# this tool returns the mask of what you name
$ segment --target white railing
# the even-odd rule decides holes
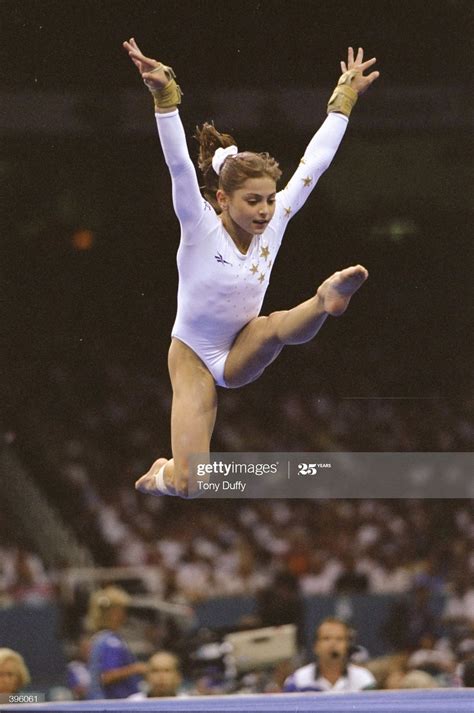
[[[156,571],[156,566],[118,567],[91,567],[73,567],[62,571],[59,578],[60,595],[63,601],[67,603],[73,600],[75,591],[79,588],[91,592],[105,584],[116,582],[124,583],[138,580],[143,582],[143,590],[147,589],[146,582]],[[185,604],[168,602],[162,599],[158,595],[150,593],[131,596],[131,603],[134,609],[148,609],[182,620],[187,623],[194,619],[195,614],[193,608]]]

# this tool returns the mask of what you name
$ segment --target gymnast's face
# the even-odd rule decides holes
[[[226,194],[222,189],[217,192],[217,199],[222,209],[222,220],[226,228],[232,236],[236,233],[239,238],[262,234],[273,216],[275,211],[276,182],[268,176],[256,178],[249,178],[237,189],[230,194]]]

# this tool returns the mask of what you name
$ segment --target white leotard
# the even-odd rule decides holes
[[[348,120],[341,114],[331,112],[311,141],[298,168],[285,188],[276,194],[276,209],[272,219],[262,234],[254,236],[245,256],[239,251],[214,210],[201,194],[194,166],[189,155],[183,127],[177,110],[164,114],[156,114],[157,124],[164,155],[172,178],[173,205],[181,227],[181,237],[177,257],[179,276],[178,307],[172,335],[189,346],[204,362],[218,385],[224,386],[224,365],[231,346],[237,334],[248,322],[259,314],[269,282],[272,268],[289,220],[303,205],[319,178],[331,162],[344,135]]]

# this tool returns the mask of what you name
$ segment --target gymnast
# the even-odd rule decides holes
[[[379,76],[379,72],[363,73],[376,62],[375,58],[363,62],[363,49],[359,48],[356,57],[350,46],[347,62],[340,62],[342,74],[328,104],[328,116],[310,142],[298,167],[284,190],[276,192],[276,185],[281,173],[277,162],[267,153],[239,151],[232,136],[218,132],[213,124],[206,123],[196,131],[199,144],[199,166],[204,178],[203,198],[189,153],[178,109],[182,94],[172,68],[144,55],[133,38],[123,44],[153,97],[158,131],[165,159],[171,175],[173,205],[180,224],[181,236],[177,256],[179,279],[177,316],[173,328],[168,364],[173,393],[171,420],[172,459],[159,458],[136,483],[135,488],[147,494],[193,497],[190,458],[194,454],[208,454],[217,411],[217,387],[237,388],[256,380],[277,357],[285,345],[302,344],[314,338],[329,315],[338,316],[345,311],[352,296],[369,276],[362,265],[351,266],[335,273],[321,284],[313,297],[290,309],[259,316],[273,265],[289,220],[302,206],[322,174],[329,166],[345,133],[350,113],[358,98]]]

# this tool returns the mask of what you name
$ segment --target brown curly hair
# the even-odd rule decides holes
[[[242,186],[247,179],[267,176],[277,182],[282,174],[277,161],[266,152],[259,153],[249,152],[240,152],[234,156],[226,158],[218,176],[212,166],[212,159],[215,152],[219,147],[225,148],[236,143],[235,139],[229,134],[219,132],[212,123],[205,122],[201,127],[196,127],[195,137],[199,144],[198,165],[203,175],[204,183],[202,190],[205,197],[218,213],[222,212],[216,198],[217,189],[222,189],[229,195]]]

